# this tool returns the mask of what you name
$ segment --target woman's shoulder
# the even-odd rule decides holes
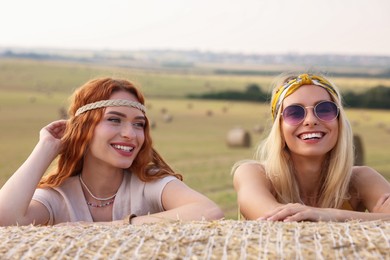
[[[46,187],[38,188],[35,190],[39,193],[44,194],[51,194],[49,195],[59,194],[63,192],[64,191],[68,191],[66,190],[71,189],[73,190],[78,181],[78,176],[70,176],[72,177],[68,177],[61,185],[54,187]]]
[[[385,193],[389,193],[390,189],[390,184],[383,175],[378,172],[372,168],[367,166],[354,166],[352,170],[352,175],[350,189],[351,191],[355,191],[355,197],[360,201],[364,208],[371,211],[374,207],[379,198]],[[352,196],[354,194],[351,192]]]
[[[352,171],[352,181],[363,181],[368,178],[371,178],[372,176],[376,176],[380,175],[377,171],[372,168],[368,166],[353,166]]]
[[[253,160],[245,160],[244,161],[240,161],[240,162],[235,164],[233,171],[233,174],[236,175],[241,173],[242,172],[247,172],[254,173],[265,172],[264,166],[260,162]]]
[[[351,185],[351,189],[355,189],[356,190],[360,193],[366,190],[370,191],[370,190],[375,188],[375,186],[380,185],[388,181],[378,172],[374,169],[370,167],[366,166],[355,166],[352,168]]]
[[[260,181],[264,181],[268,182],[268,180],[266,176],[264,165],[257,161],[252,160],[248,160],[246,161],[242,161],[238,166],[237,164],[235,168],[233,171],[233,179],[235,184],[242,183],[252,183]]]
[[[128,172],[126,175],[125,185],[128,185],[132,187],[132,190],[143,190],[144,193],[146,191],[144,190],[156,189],[160,189],[166,185],[168,183],[173,180],[178,180],[175,176],[169,175],[159,178],[154,179],[150,181],[144,181],[140,179],[138,175],[132,172]]]

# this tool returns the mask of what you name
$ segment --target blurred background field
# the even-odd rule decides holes
[[[267,103],[200,100],[185,98],[189,94],[198,94],[211,91],[226,90],[243,90],[249,84],[255,83],[267,91],[274,77],[270,75],[226,75],[216,74],[207,66],[191,70],[155,70],[113,66],[106,66],[72,62],[40,61],[25,59],[0,59],[0,185],[4,184],[7,179],[28,156],[38,139],[39,130],[50,121],[60,118],[61,109],[67,109],[68,99],[73,90],[88,80],[97,77],[104,76],[124,78],[134,81],[139,85],[146,96],[149,119],[156,125],[152,130],[155,146],[175,170],[183,174],[184,180],[188,185],[205,194],[219,204],[226,213],[226,218],[237,219],[236,197],[232,184],[231,167],[238,160],[251,158],[257,145],[266,133],[255,131],[256,126],[267,129],[270,117]],[[374,168],[390,180],[390,110],[347,109],[347,113],[352,123],[354,132],[362,138],[366,164]],[[344,91],[349,90],[359,91],[379,85],[390,86],[390,79],[370,77],[364,78],[333,77],[334,82]],[[229,148],[226,142],[227,132],[235,127],[242,127],[250,133],[251,147]],[[171,115],[173,119],[168,122],[164,116]]]

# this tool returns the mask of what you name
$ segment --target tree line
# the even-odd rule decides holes
[[[380,85],[369,89],[364,92],[360,93],[356,93],[352,91],[346,91],[343,95],[345,107],[356,108],[386,109],[390,109],[390,87]],[[269,93],[263,91],[259,85],[255,84],[249,84],[244,91],[232,90],[221,91],[217,92],[213,91],[213,92],[198,94],[191,94],[187,96],[188,98],[207,99],[222,100],[241,101],[264,102],[269,102],[271,97]]]

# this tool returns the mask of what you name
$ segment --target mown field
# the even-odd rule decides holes
[[[257,143],[261,140],[263,135],[254,131],[254,127],[259,124],[266,128],[269,123],[269,111],[267,105],[258,103],[190,100],[184,97],[190,93],[201,93],[212,90],[243,89],[250,83],[257,83],[267,90],[273,78],[256,76],[216,76],[211,73],[196,74],[153,71],[143,71],[127,68],[116,68],[68,63],[42,62],[23,60],[0,60],[0,186],[10,176],[29,154],[37,141],[40,128],[51,121],[60,118],[59,109],[67,106],[67,99],[73,90],[89,79],[102,76],[126,78],[137,82],[147,97],[148,117],[157,124],[152,133],[156,147],[174,169],[183,174],[185,182],[190,186],[206,195],[215,201],[224,209],[227,218],[237,218],[236,198],[232,185],[231,167],[236,161],[252,157]],[[356,134],[360,135],[363,140],[366,164],[373,167],[390,180],[390,150],[390,111],[354,109],[347,111]],[[250,132],[252,145],[248,148],[229,148],[226,143],[226,136],[229,130],[239,125]],[[377,79],[346,79],[338,78],[333,80],[343,89],[352,89],[356,86],[372,87],[381,84],[390,86],[389,80]],[[174,117],[170,123],[164,121],[162,110],[165,110]]]

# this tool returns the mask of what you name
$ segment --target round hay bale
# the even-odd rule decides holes
[[[226,140],[229,147],[250,147],[251,143],[251,138],[249,132],[242,128],[238,127],[230,130],[227,134]]]
[[[211,110],[207,110],[206,113],[207,116],[213,116],[213,111]]]
[[[167,221],[142,225],[117,224],[113,226],[102,223],[83,223],[79,222],[52,226],[20,226],[0,227],[0,235],[3,241],[0,245],[1,259],[336,259],[390,259],[390,222],[384,221],[311,222],[307,221],[298,222],[268,221],[239,221],[230,219],[215,221]]]
[[[160,110],[162,114],[166,114],[167,113],[167,109],[165,108],[161,108],[161,110]]]
[[[156,127],[156,122],[153,120],[149,120],[150,127],[151,129],[155,129]]]
[[[264,129],[264,127],[260,124],[258,124],[254,126],[253,130],[255,133],[259,133],[259,134],[263,133]]]
[[[371,116],[367,114],[363,114],[362,116],[365,120],[366,121],[371,121],[372,117]]]
[[[188,103],[187,106],[188,109],[192,109],[193,108],[193,104],[192,103]]]
[[[163,116],[163,120],[165,123],[169,123],[173,120],[173,116],[170,114],[165,113]]]
[[[378,122],[377,125],[378,128],[385,128],[386,126],[387,125],[383,122]]]
[[[359,126],[360,122],[359,124],[359,121],[355,120],[351,122],[352,126],[355,127]]]
[[[353,141],[355,153],[355,158],[354,165],[359,166],[364,165],[364,150],[363,146],[362,139],[360,136],[355,134],[353,137]]]
[[[59,108],[58,112],[60,120],[61,119],[67,119],[68,117],[66,109],[64,107],[60,107],[62,108]]]

